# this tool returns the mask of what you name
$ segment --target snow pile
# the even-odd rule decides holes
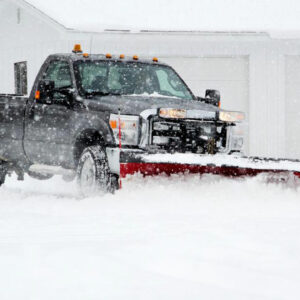
[[[171,99],[169,98],[178,99],[182,99],[182,98],[174,96],[169,96],[163,95],[157,92],[154,92],[150,94],[146,92],[139,94],[133,94],[129,96],[140,97],[152,97],[156,98],[157,97],[162,98],[166,98]]]
[[[300,295],[298,283],[300,279],[300,203],[299,199],[300,189],[285,188],[281,185],[266,185],[256,178],[241,181],[203,176],[200,182],[198,176],[174,176],[170,178],[163,177],[142,179],[138,176],[124,182],[124,189],[113,195],[84,199],[77,198],[73,184],[66,184],[58,178],[43,182],[28,179],[23,183],[11,178],[0,191],[0,300],[26,299],[173,299],[298,299]]]

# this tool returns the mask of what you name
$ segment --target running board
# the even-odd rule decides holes
[[[49,175],[47,174],[56,175],[71,176],[75,176],[75,171],[71,169],[66,169],[59,166],[54,166],[38,164],[35,164],[30,166],[29,171],[42,174]]]

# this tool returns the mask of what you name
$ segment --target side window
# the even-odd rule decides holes
[[[72,82],[69,64],[65,61],[54,61],[49,64],[49,65],[46,71],[43,75],[43,79],[46,80],[53,81],[55,89],[71,88],[72,86]],[[53,99],[54,103],[59,104],[63,104],[69,102],[70,98],[66,93],[55,91],[53,94]]]
[[[48,67],[46,71],[43,76],[44,80],[49,80],[54,81],[55,87],[56,88],[71,87],[72,83],[70,69],[69,64],[65,61],[53,61]]]

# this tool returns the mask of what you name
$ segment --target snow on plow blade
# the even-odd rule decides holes
[[[140,173],[146,176],[153,175],[158,175],[163,173],[169,175],[179,173],[193,173],[206,174],[206,173],[222,175],[231,177],[248,176],[255,176],[261,173],[275,173],[288,172],[300,178],[300,160],[276,159],[252,157],[241,157],[229,155],[209,155],[187,154],[148,154],[126,153],[121,153],[120,158],[120,174],[121,178],[125,178],[128,175],[132,175],[136,173]]]

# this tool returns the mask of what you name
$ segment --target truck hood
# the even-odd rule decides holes
[[[139,115],[143,111],[147,109],[160,108],[174,108],[190,110],[199,110],[215,112],[215,111],[219,111],[219,108],[199,101],[191,100],[187,100],[178,98],[164,97],[142,96],[104,96],[100,97],[95,97],[92,99],[88,99],[84,100],[84,102],[90,110],[99,111],[104,111],[112,113],[118,113],[119,108],[122,114],[135,115]]]

